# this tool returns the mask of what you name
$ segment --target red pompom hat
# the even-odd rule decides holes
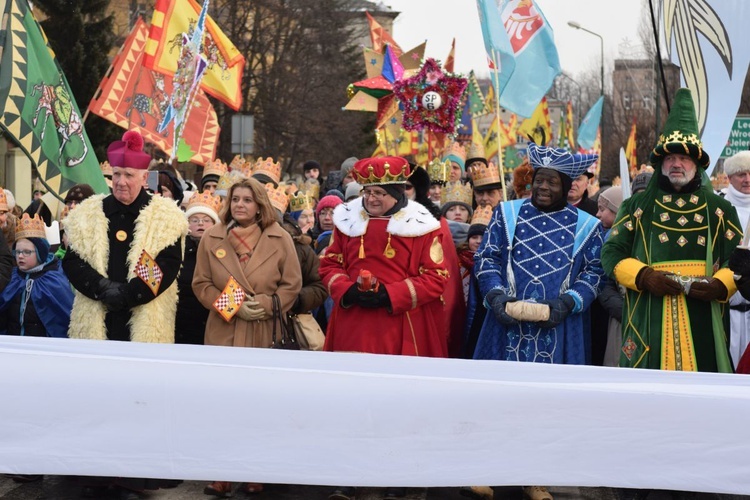
[[[110,144],[107,151],[108,161],[112,167],[118,167],[131,168],[141,170],[147,170],[151,160],[151,156],[143,152],[144,140],[140,133],[132,130],[125,132],[121,141],[116,141]]]
[[[355,181],[363,186],[374,185],[379,185],[402,184],[406,183],[410,174],[410,167],[408,161],[401,157],[377,157],[375,158],[367,158],[360,160],[354,165],[353,170]]]

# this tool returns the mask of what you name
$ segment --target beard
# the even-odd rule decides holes
[[[693,180],[696,174],[697,170],[695,170],[690,173],[683,169],[680,170],[680,173],[676,172],[669,173],[671,171],[663,166],[662,174],[668,177],[672,185],[676,187],[683,187],[689,183]]]

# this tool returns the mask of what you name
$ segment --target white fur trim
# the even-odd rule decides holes
[[[387,228],[390,234],[403,237],[418,237],[440,228],[440,222],[425,208],[420,204],[410,200],[406,206],[391,216]],[[334,209],[333,220],[336,227],[344,234],[350,237],[357,237],[366,233],[369,217],[363,206],[363,198],[357,198],[347,203],[339,205]]]
[[[724,161],[724,173],[728,176],[739,173],[750,171],[750,151],[744,150],[746,151],[741,151]]]
[[[127,257],[128,279],[133,279],[136,262],[144,249],[153,257],[180,238],[184,252],[184,242],[187,231],[187,220],[179,208],[169,199],[154,196],[151,201],[140,213],[135,222],[134,239]],[[102,205],[103,195],[97,195],[86,200],[66,217],[66,231],[69,237],[71,247],[82,259],[103,276],[108,277],[106,272],[109,254],[108,220],[104,214]],[[169,288],[149,303],[133,308],[130,324],[131,341],[169,343],[174,341],[174,321],[177,304],[177,280]],[[102,303],[88,298],[76,290],[68,337],[75,338],[106,340],[105,320],[106,310]]]

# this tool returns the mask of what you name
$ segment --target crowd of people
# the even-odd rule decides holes
[[[64,236],[58,249],[51,247],[48,235],[52,215],[39,200],[22,213],[12,214],[11,193],[0,191],[0,290],[0,334],[264,348],[293,348],[300,343],[290,320],[306,314],[325,332],[324,351],[612,366],[674,370],[749,373],[750,251],[740,243],[750,215],[750,151],[728,159],[723,167],[731,183],[725,192],[715,193],[705,172],[710,162],[700,142],[691,95],[681,88],[650,160],[651,166],[632,179],[632,196],[624,200],[621,185],[588,195],[595,156],[529,143],[525,162],[515,169],[507,187],[498,169],[479,148],[452,142],[440,157],[421,167],[401,157],[348,158],[323,181],[318,162],[304,163],[304,180],[282,182],[281,164],[270,158],[248,161],[238,156],[228,165],[218,159],[205,166],[199,186],[191,186],[167,167],[157,167],[154,186],[148,180],[154,166],[139,134],[131,131],[110,146],[101,170],[111,185],[111,195],[97,195],[85,184],[69,189],[60,218]],[[117,488],[123,499],[139,498],[141,490],[171,486],[172,480],[84,477],[83,495],[97,499],[105,488]],[[238,486],[217,480],[204,488],[207,495],[227,498]],[[526,486],[523,492],[533,500],[553,499],[544,486]],[[353,499],[354,487],[337,486],[329,497],[334,500]],[[250,494],[263,491],[263,484],[248,481],[239,487]],[[388,488],[384,498],[404,497],[404,488]],[[465,487],[466,495],[482,496],[482,487]]]

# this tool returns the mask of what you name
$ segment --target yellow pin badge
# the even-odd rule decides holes
[[[163,279],[163,274],[160,268],[156,262],[144,249],[141,254],[135,269],[135,274],[147,285],[154,295],[157,295],[161,283]]]
[[[230,275],[230,278],[219,296],[213,304],[213,306],[222,317],[228,322],[231,320],[238,311],[245,298],[245,292],[235,278]]]

